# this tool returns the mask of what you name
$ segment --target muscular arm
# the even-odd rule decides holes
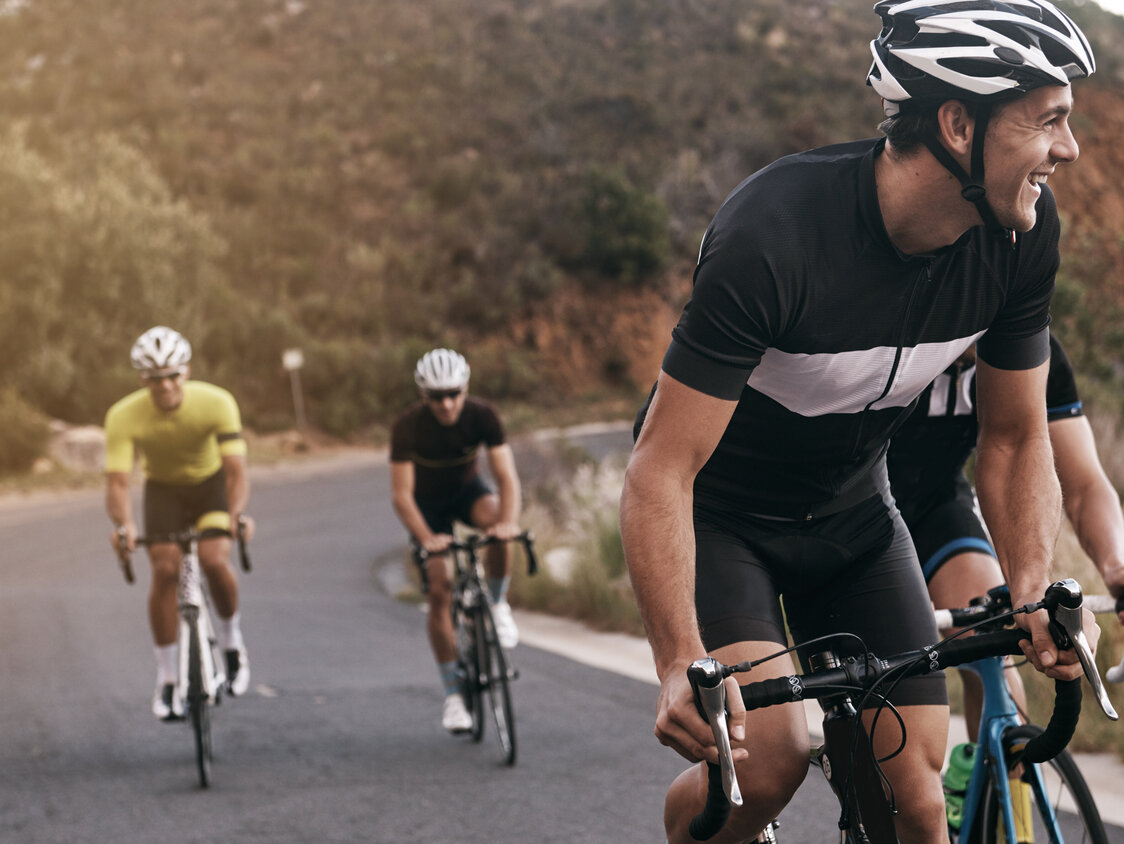
[[[521,508],[521,487],[515,464],[513,453],[510,445],[506,443],[487,450],[490,471],[499,489],[500,507],[500,520],[491,531],[502,538],[509,538],[516,535],[519,530],[518,525]]]
[[[1091,427],[1087,418],[1080,416],[1055,421],[1049,424],[1049,433],[1054,452],[1054,460],[1062,490],[1064,507],[1082,548],[1094,562],[1111,594],[1124,598],[1124,522],[1119,497],[1099,460]]]
[[[250,483],[246,466],[246,459],[242,454],[223,455],[222,459],[228,507],[233,529],[239,518],[245,516],[245,512],[248,505],[250,490]],[[244,537],[247,542],[252,539],[254,531],[254,524],[252,519],[245,517]]]
[[[1046,424],[1045,387],[1048,364],[1026,371],[997,370],[980,360],[977,365],[977,401],[980,425],[976,467],[976,482],[980,504],[1016,607],[1040,599],[1050,581],[1050,569],[1060,525],[1061,496]],[[1033,637],[1033,653],[1026,653],[1035,666],[1053,676],[1077,676],[1070,666],[1059,665],[1059,654],[1046,629],[1045,613],[1039,612],[1024,622]],[[1063,657],[1061,663],[1073,662],[1069,657]]]
[[[430,551],[442,550],[434,545],[437,535],[432,532],[416,503],[414,496],[415,484],[415,473],[414,464],[410,461],[391,461],[390,468],[393,506],[399,518],[408,531],[420,545]]]
[[[116,527],[125,527],[126,546],[131,550],[135,547],[135,539],[137,534],[136,525],[132,515],[129,491],[129,474],[124,472],[106,472],[106,510],[111,520]],[[116,530],[111,536],[111,546],[117,551]]]
[[[621,535],[630,576],[662,685],[656,731],[661,740],[689,759],[698,759],[713,741],[707,725],[695,714],[684,672],[691,662],[706,655],[698,628],[694,600],[695,550],[692,512],[694,478],[710,456],[726,428],[737,402],[712,398],[686,386],[661,372],[656,393],[626,470],[620,509]]]
[[[241,455],[224,455],[222,459],[229,512],[233,521],[245,512],[249,500],[250,486],[245,457]]]

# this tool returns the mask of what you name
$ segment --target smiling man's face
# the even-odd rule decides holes
[[[1036,222],[1036,203],[1041,194],[1040,184],[1061,164],[1076,160],[1080,151],[1067,121],[1074,103],[1070,86],[1046,86],[996,109],[987,127],[984,170],[988,201],[1002,226],[1021,232],[1029,231]]]

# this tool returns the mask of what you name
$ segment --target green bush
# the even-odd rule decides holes
[[[580,222],[584,245],[577,267],[628,284],[639,284],[655,276],[667,262],[670,243],[668,210],[659,198],[632,183],[620,170],[606,171],[594,168],[586,177],[580,212]]]
[[[10,474],[28,471],[37,459],[45,455],[49,437],[49,428],[46,418],[13,392],[7,391],[0,394],[0,448],[0,474]]]

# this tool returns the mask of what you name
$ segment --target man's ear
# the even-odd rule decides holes
[[[948,100],[938,108],[937,115],[939,138],[945,147],[955,156],[969,156],[972,148],[975,121],[964,102],[957,100]]]

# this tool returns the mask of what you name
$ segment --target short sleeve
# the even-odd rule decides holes
[[[216,436],[221,456],[245,456],[248,451],[247,445],[243,435],[239,409],[237,403],[232,394],[224,390],[218,394],[217,409]]]
[[[1038,218],[1035,228],[1020,238],[1014,277],[1003,305],[985,334],[979,340],[977,350],[980,358],[993,367],[1006,370],[1032,369],[1046,361],[1050,356],[1048,329],[1050,321],[1049,307],[1055,284],[1055,276],[1060,263],[1059,243],[1060,227],[1053,196],[1048,187],[1043,186],[1043,193],[1036,207]]]
[[[105,472],[119,472],[128,473],[132,471],[136,456],[135,446],[123,418],[122,406],[118,402],[107,412],[105,420]]]

